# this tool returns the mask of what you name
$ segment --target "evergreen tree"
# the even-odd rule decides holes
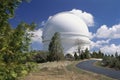
[[[115,56],[117,59],[119,55],[118,56],[118,52],[117,53],[116,51]]]
[[[82,59],[84,59],[84,54],[83,53],[79,55],[80,59],[84,60]]]
[[[92,58],[97,58],[97,52],[93,51],[92,55],[91,53]]]
[[[50,43],[49,46],[49,53],[48,60],[51,61],[56,61],[54,60],[58,61],[63,59],[64,58],[62,45],[61,44],[60,35],[57,31],[52,38]]]
[[[81,45],[82,41],[80,39],[76,39],[75,44],[76,47],[77,45],[77,54],[78,52],[80,56],[81,52]]]
[[[89,48],[86,48],[84,54],[86,59],[89,59],[90,57],[90,53],[88,49]]]
[[[103,58],[104,54],[100,51],[102,50],[99,50],[97,58]]]
[[[76,52],[75,52],[74,56],[75,60],[78,60],[79,58]]]

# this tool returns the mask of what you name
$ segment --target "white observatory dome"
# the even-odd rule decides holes
[[[76,40],[77,40],[81,41],[79,42],[81,47],[81,50],[85,50],[87,47],[89,50],[89,44],[90,42],[89,37],[89,33],[88,28],[84,21],[82,19],[71,12],[61,12],[63,13],[59,13],[53,16],[48,20],[43,29],[43,36],[44,50],[48,50],[48,47],[51,39],[55,32],[59,32],[61,36],[62,45],[64,50],[63,50],[65,54],[69,53],[71,54],[75,52],[77,52],[77,45],[74,44],[76,44]]]

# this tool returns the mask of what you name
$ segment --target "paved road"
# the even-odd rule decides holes
[[[118,71],[110,69],[106,69],[101,67],[97,67],[92,64],[98,60],[87,60],[89,61],[85,61],[81,62],[78,64],[76,66],[82,69],[93,72],[100,74],[106,75],[106,76],[114,78],[118,80],[120,80],[120,71]]]

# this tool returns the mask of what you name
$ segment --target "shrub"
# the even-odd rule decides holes
[[[74,57],[69,53],[65,55],[65,59],[68,60],[73,61],[74,59]]]
[[[120,65],[119,54],[118,56],[116,52],[115,56],[111,55],[112,56],[108,55],[110,56],[105,55],[103,58],[102,63],[103,66],[109,66],[111,68],[120,69]]]
[[[47,52],[38,52],[35,56],[34,54],[33,61],[34,61],[38,63],[42,63],[47,62],[47,58],[48,54]]]

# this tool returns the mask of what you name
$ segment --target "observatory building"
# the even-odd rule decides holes
[[[51,17],[46,23],[43,29],[43,49],[47,51],[48,51],[49,44],[51,40],[51,39],[55,32],[59,32],[61,37],[61,41],[64,53],[65,54],[69,53],[73,55],[76,51],[77,52],[78,47],[79,45],[81,50],[85,50],[87,48],[89,49],[90,40],[89,37],[89,33],[88,28],[84,21],[82,19],[71,12],[62,12],[60,13],[59,13]]]

